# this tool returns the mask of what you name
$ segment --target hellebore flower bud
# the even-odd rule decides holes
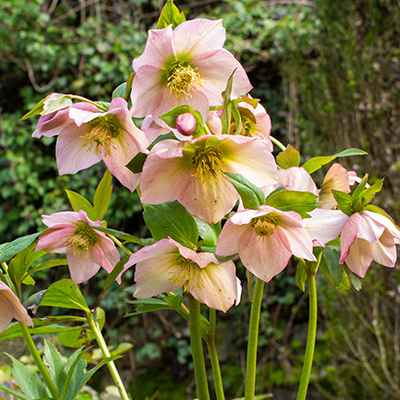
[[[197,120],[195,116],[193,114],[189,113],[183,113],[185,114],[180,114],[176,119],[176,128],[180,134],[184,135],[185,136],[191,136],[193,132],[194,133],[197,128]]]

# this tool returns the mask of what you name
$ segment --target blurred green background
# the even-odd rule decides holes
[[[196,17],[223,18],[227,34],[226,46],[243,64],[254,87],[252,95],[259,98],[271,116],[274,136],[300,150],[304,160],[312,156],[331,154],[352,146],[369,152],[365,157],[341,159],[342,163],[362,176],[368,171],[372,180],[385,177],[384,190],[377,201],[399,222],[400,214],[400,2],[396,0],[242,0],[175,1],[189,20]],[[55,138],[31,139],[37,117],[20,123],[19,118],[50,92],[79,94],[95,100],[109,101],[113,89],[126,80],[131,70],[131,61],[143,52],[148,29],[154,28],[163,2],[151,0],[2,0],[0,7],[0,204],[0,244],[43,228],[40,215],[70,209],[65,192],[66,187],[92,199],[95,187],[104,172],[104,166],[100,164],[72,176],[58,176],[54,154]],[[320,296],[319,333],[309,399],[400,399],[400,276],[399,272],[373,265],[360,292],[339,293],[322,279],[318,283]],[[127,282],[128,291],[115,290],[101,305],[109,313],[105,327],[108,340],[116,344],[122,341],[133,343],[134,347],[120,362],[122,373],[136,399],[183,399],[195,397],[187,325],[174,315],[160,313],[123,318],[133,307],[125,302],[132,296]],[[273,393],[276,399],[295,399],[305,341],[307,316],[307,295],[300,292],[294,285],[294,264],[267,285],[261,324],[258,393]],[[242,396],[249,305],[245,293],[240,307],[220,316],[218,328],[223,376],[228,398]],[[111,207],[106,217],[110,227],[142,236],[146,234],[137,197],[116,182]],[[100,393],[109,382],[105,369],[104,374],[90,385]],[[104,276],[84,285],[85,293],[101,288]],[[244,279],[243,269],[237,272]]]

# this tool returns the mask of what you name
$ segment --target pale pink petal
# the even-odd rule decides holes
[[[95,244],[92,249],[93,255],[94,260],[103,268],[110,274],[120,259],[120,254],[113,241],[108,237],[102,234],[102,232],[96,232],[98,236],[98,244]]]
[[[71,225],[76,226],[73,224],[82,220],[82,215],[79,213],[71,211],[66,211],[64,212],[60,212],[49,215],[42,215],[43,221],[44,224],[49,227],[52,227],[56,225]],[[87,217],[86,213],[85,214]]]
[[[375,223],[379,225],[383,225],[386,229],[390,231],[394,238],[394,242],[396,243],[400,243],[400,232],[398,228],[386,217],[385,216],[378,213],[366,210],[365,209],[362,213],[362,214],[364,218],[375,222]]]
[[[172,239],[170,239],[170,242],[175,244],[179,251],[179,252],[184,258],[189,259],[195,262],[199,267],[203,269],[204,268],[211,263],[218,264],[219,264],[219,262],[213,253],[203,252],[198,253],[188,248],[183,246],[179,243],[175,241]]]
[[[282,233],[285,235],[290,245],[290,249],[292,254],[297,257],[306,259],[310,261],[317,261],[313,253],[313,246],[312,241],[306,232],[304,228],[300,227],[290,226],[286,226],[278,225],[276,231],[283,242],[283,237]]]
[[[40,117],[38,121],[37,126],[35,130],[31,136],[39,138],[42,136],[51,137],[59,134],[62,129],[69,124],[76,125],[69,117],[69,108],[63,109]]]
[[[366,248],[366,252],[369,256],[378,263],[387,267],[394,267],[396,262],[397,256],[397,250],[394,242],[393,237],[389,231],[385,230],[378,242],[372,243]]]
[[[79,128],[71,125],[62,130],[58,137],[56,145],[56,154],[57,164],[60,175],[69,174],[73,174],[81,170],[89,167],[101,160],[101,155],[96,153],[94,146],[90,152],[88,146],[83,146],[82,139],[89,131],[89,125],[85,125]]]
[[[171,130],[172,129],[161,127],[160,125],[156,124],[152,116],[148,116],[144,118],[144,119],[141,126],[141,130],[146,133],[145,134],[151,144],[156,138],[157,138],[161,135],[168,134]]]
[[[300,167],[291,167],[286,169],[281,169],[278,171],[279,177],[279,186],[284,186],[285,190],[291,190],[305,192],[310,192],[318,196],[318,190],[313,180],[308,172],[304,168]]]
[[[70,225],[60,225],[60,227],[52,228],[48,229],[40,235],[35,251],[44,250],[49,253],[59,253],[64,254],[66,251],[66,243],[69,237],[73,235],[76,229],[76,226]]]
[[[242,236],[243,244],[240,249],[239,255],[244,265],[250,272],[263,281],[268,282],[285,268],[292,254],[282,243],[278,235],[274,234],[268,237],[258,236],[253,229],[247,229]],[[245,243],[251,243],[251,245],[244,246]]]
[[[215,253],[221,256],[228,256],[233,255],[239,252],[239,245],[243,242],[242,235],[245,230],[249,229],[253,229],[251,226],[246,224],[242,225],[234,225],[231,217],[224,225],[219,237],[218,240]]]
[[[193,215],[206,221],[207,223],[212,224],[219,222],[224,216],[232,210],[239,198],[240,197],[230,181],[226,178],[215,183],[211,182],[204,184],[195,177],[190,177],[189,184],[185,179],[185,184],[176,199]]]
[[[164,67],[166,59],[175,56],[172,41],[172,26],[169,26],[163,29],[153,29],[149,30],[147,42],[143,54],[139,57],[133,60],[132,65],[135,72],[144,65],[150,65],[161,69]],[[136,75],[133,82],[137,79]]]
[[[189,286],[189,290],[195,299],[211,308],[225,312],[236,302],[238,290],[235,270],[235,266],[232,260],[218,265],[212,263],[200,271],[201,283],[198,285]]]
[[[219,112],[217,111],[210,111],[208,115],[207,121],[206,123],[211,133],[215,135],[221,135],[222,133],[222,125],[221,116]]]
[[[343,228],[349,217],[341,211],[339,210],[322,209],[318,208],[308,214],[312,217],[304,219],[305,229],[312,240],[318,241],[318,246],[322,246],[338,237],[342,231]]]
[[[372,244],[362,239],[356,239],[352,244],[346,257],[343,260],[343,254],[340,260],[341,264],[344,261],[351,271],[361,277],[364,278],[368,269],[370,265],[373,260],[368,254],[368,250]]]
[[[189,54],[194,63],[199,58],[203,58],[204,56],[217,51],[221,49],[224,44],[226,37],[226,32],[222,25],[222,20],[212,20],[197,18],[197,19],[186,21],[176,27],[172,34],[173,38],[173,46],[178,59],[180,54]]]
[[[183,149],[187,142],[174,140],[170,139],[166,139],[158,143],[152,148],[151,152],[155,154],[161,158],[168,158],[183,157]]]
[[[93,253],[90,251],[83,253],[74,255],[72,252],[67,249],[66,251],[68,263],[72,281],[77,284],[84,282],[88,280],[97,273],[101,266],[93,259]]]
[[[348,255],[352,246],[355,241],[357,236],[360,223],[362,218],[360,214],[356,213],[356,214],[351,215],[345,224],[342,231],[340,239],[341,253],[340,263],[343,263]]]
[[[360,214],[361,218],[359,224],[357,234],[357,238],[363,239],[367,241],[372,243],[377,242],[379,238],[383,233],[385,226],[379,223],[375,220],[371,218],[364,212]],[[381,216],[384,218],[386,217]]]
[[[112,156],[111,157],[107,156],[103,160],[110,172],[121,184],[127,188],[132,192],[135,190],[139,182],[139,174],[135,174],[125,166],[127,163],[121,163],[121,160]]]

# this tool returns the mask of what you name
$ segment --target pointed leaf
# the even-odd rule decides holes
[[[305,283],[307,280],[307,274],[305,268],[305,264],[304,260],[300,260],[297,264],[296,268],[295,279],[296,286],[303,292],[305,292]]]
[[[43,231],[29,235],[21,237],[11,242],[2,244],[0,247],[0,263],[7,261],[28,247]]]
[[[221,230],[220,223],[214,225],[210,225],[204,221],[196,217],[194,217],[196,223],[198,228],[199,234],[199,236],[203,239],[203,243],[205,247],[216,247],[216,245],[220,231]]]
[[[101,221],[104,217],[109,206],[110,201],[113,187],[112,184],[112,176],[108,169],[106,171],[97,188],[94,197],[94,204],[93,202],[94,211],[96,214],[96,219]]]
[[[164,6],[160,15],[157,25],[157,29],[161,29],[165,28],[171,24],[173,25],[173,28],[175,28],[186,20],[184,13],[179,11],[179,10],[174,4],[172,0],[168,0]]]
[[[282,168],[286,169],[292,167],[296,167],[300,165],[300,153],[289,144],[286,149],[277,155],[276,160],[279,166]]]
[[[234,73],[236,72],[236,68],[232,73],[228,79],[227,84],[225,91],[222,92],[223,104],[223,111],[221,117],[222,129],[222,133],[225,134],[229,134],[231,127],[232,105],[231,96],[233,80]]]
[[[64,366],[65,364],[61,355],[52,344],[45,339],[44,342],[44,350],[43,361],[48,370],[51,377],[56,386],[59,393],[62,393],[63,388],[66,377],[64,373]]]
[[[96,221],[97,220],[96,216],[96,212],[94,208],[90,202],[88,200],[78,193],[70,190],[66,189],[66,192],[71,205],[71,206],[75,212],[79,212],[81,210],[86,212],[88,216],[88,218],[92,220],[92,221]]]
[[[112,99],[119,97],[124,98],[125,96],[127,86],[127,82],[125,82],[121,84],[115,89],[114,90],[112,94]]]
[[[90,311],[87,305],[84,297],[80,291],[78,287],[72,280],[68,279],[63,279],[52,284],[47,290],[45,295],[42,300],[41,305],[46,306],[66,308],[76,309],[84,311],[87,313]]]
[[[316,157],[312,158],[305,163],[304,163],[302,167],[306,169],[308,173],[312,173],[317,170],[324,165],[334,160],[335,158],[340,157],[359,155],[365,155],[368,153],[364,151],[359,149],[353,148],[349,149],[347,149],[331,156],[326,156]]]
[[[333,279],[334,284],[337,288],[342,280],[344,271],[343,270],[343,265],[339,263],[340,255],[338,251],[327,245],[323,250],[323,255],[325,259],[326,264]]]
[[[102,227],[98,226],[93,226],[91,225],[92,228],[113,236],[114,236],[124,241],[124,243],[135,243],[144,246],[150,245],[154,243],[154,239],[141,239],[133,235],[128,234],[124,232],[112,229]]]
[[[346,193],[333,189],[332,188],[332,193],[337,203],[340,210],[344,213],[349,216],[351,216],[353,212],[352,203],[353,205],[353,197],[350,195]]]
[[[29,400],[27,396],[24,394],[13,390],[2,384],[0,384],[0,389],[7,393],[8,393],[22,400]]]
[[[170,237],[185,246],[192,248],[197,244],[198,236],[198,230],[197,225],[194,219],[186,209],[182,205],[175,201],[158,205],[146,205],[146,210],[143,214],[144,219],[153,237],[156,241]]]

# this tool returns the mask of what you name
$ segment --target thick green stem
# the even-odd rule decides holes
[[[221,373],[219,361],[218,356],[216,349],[215,339],[216,317],[216,310],[210,308],[209,315],[209,323],[210,321],[209,329],[209,333],[207,339],[207,344],[213,373],[216,396],[217,400],[225,400]]]
[[[245,395],[244,400],[254,400],[256,373],[257,351],[260,314],[262,300],[262,296],[264,288],[264,281],[257,278],[254,290],[252,307],[251,308],[248,343],[247,354],[246,374],[245,389]]]
[[[24,323],[20,322],[19,324],[28,348],[41,374],[43,379],[49,390],[54,400],[62,400],[55,385],[46,367],[43,362],[37,349],[30,334],[29,330]]]
[[[297,396],[297,400],[305,400],[309,383],[313,360],[314,354],[316,335],[317,325],[317,296],[315,276],[316,276],[316,271],[312,271],[307,268],[307,277],[309,292],[309,322],[307,340],[303,367]]]
[[[94,320],[92,313],[88,313],[88,323],[104,356],[106,358],[110,358],[111,356],[106,343],[103,337],[100,329],[98,325]],[[125,389],[124,385],[116,367],[115,363],[112,361],[108,361],[107,364],[115,384],[119,391],[122,400],[129,400],[129,397]]]
[[[199,400],[208,400],[210,399],[206,372],[204,358],[202,343],[201,331],[200,308],[202,305],[189,294],[189,303],[190,319],[189,323],[190,327],[190,339],[192,351],[193,362],[198,396]]]

